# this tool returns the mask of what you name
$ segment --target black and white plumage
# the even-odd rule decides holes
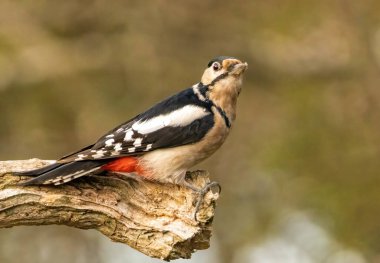
[[[193,143],[201,139],[214,124],[213,114],[211,110],[212,104],[210,101],[200,101],[194,92],[193,88],[189,88],[157,104],[145,112],[112,130],[98,140],[92,148],[80,153],[74,160],[91,159],[102,159],[122,155],[134,155],[162,148],[174,147],[187,144]],[[70,155],[69,159],[75,157]]]
[[[236,101],[241,89],[243,71],[247,68],[247,64],[231,57],[218,57],[210,62],[202,77],[201,82],[166,99],[110,131],[100,138],[96,143],[69,155],[65,156],[52,165],[36,170],[19,173],[21,175],[36,176],[22,184],[24,185],[45,184],[61,184],[96,171],[103,170],[121,173],[135,173],[146,178],[162,182],[179,183],[183,182],[187,170],[209,156],[222,145],[229,132],[231,125],[235,118]]]

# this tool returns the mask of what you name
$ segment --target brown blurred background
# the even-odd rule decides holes
[[[380,52],[380,2],[347,0],[273,1],[137,1],[115,0],[21,1],[1,0],[0,9],[0,160],[8,160],[32,158],[54,159],[88,144],[110,129],[162,99],[199,81],[207,62],[217,55],[235,56],[250,63],[239,102],[237,120],[227,143],[209,160],[196,168],[208,169],[223,188],[214,223],[214,237],[209,250],[197,252],[192,262],[312,263],[316,262],[347,263],[380,262]],[[157,262],[123,245],[111,242],[96,232],[51,226],[47,227],[19,227],[0,231],[0,263],[26,262]]]

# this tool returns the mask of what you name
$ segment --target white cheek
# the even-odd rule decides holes
[[[225,70],[214,71],[212,68],[208,68],[204,73],[203,77],[202,78],[202,83],[206,85],[210,84],[213,80],[222,74],[225,73]]]
[[[214,79],[223,74],[224,73],[226,72],[223,70],[217,70],[219,71],[210,70],[212,71],[211,75],[212,73],[212,79]]]

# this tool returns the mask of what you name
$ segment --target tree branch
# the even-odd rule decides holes
[[[22,225],[42,225],[57,224],[70,226],[82,229],[96,229],[114,241],[124,243],[136,249],[149,256],[166,260],[181,258],[189,258],[194,251],[208,248],[211,234],[211,227],[216,201],[220,194],[210,191],[206,194],[203,204],[198,214],[198,222],[194,221],[195,204],[199,195],[188,189],[174,185],[163,184],[148,182],[137,182],[133,180],[123,180],[106,176],[94,176],[81,178],[67,184],[59,186],[32,186],[24,187],[15,185],[19,182],[26,179],[9,174],[10,172],[28,170],[41,167],[49,162],[36,159],[21,161],[8,161],[0,162],[0,228],[12,227]],[[209,180],[208,173],[204,171],[194,171],[190,176],[193,184],[199,187],[204,186]]]

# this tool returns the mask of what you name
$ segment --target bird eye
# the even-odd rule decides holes
[[[212,66],[214,71],[217,71],[221,69],[221,67],[220,63],[216,62],[214,62]]]

